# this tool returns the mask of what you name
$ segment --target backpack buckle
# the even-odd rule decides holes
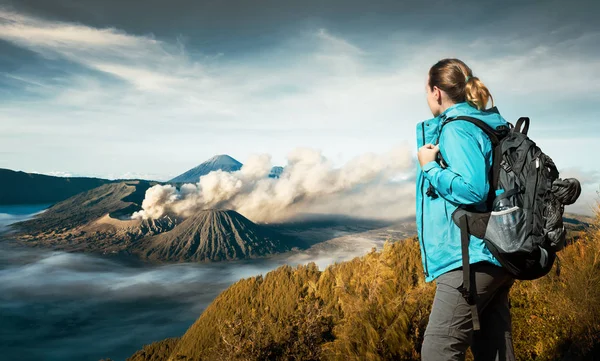
[[[468,304],[471,305],[475,304],[475,300],[474,300],[472,292],[469,292],[464,286],[464,284],[457,288],[457,289]]]
[[[507,173],[512,172],[512,167],[506,160],[502,160],[500,164],[501,166]]]
[[[438,196],[435,191],[434,187],[430,184],[426,192],[426,195],[432,198],[432,199],[436,199]]]

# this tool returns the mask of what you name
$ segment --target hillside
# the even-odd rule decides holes
[[[55,204],[44,212],[35,216],[29,220],[13,224],[11,228],[34,235],[51,231],[68,230],[91,223],[109,213],[115,216],[139,210],[147,189],[157,183],[146,181],[126,181],[106,184],[78,194],[63,201]]]
[[[321,272],[313,262],[293,268],[286,264],[266,274],[240,280],[218,295],[183,336],[147,345],[127,361],[257,360],[419,360],[420,345],[435,290],[434,283],[424,283],[418,243],[414,237],[400,242],[387,242],[381,252],[374,251],[350,261],[333,264]],[[511,291],[511,298],[515,347],[518,360],[596,360],[600,354],[600,212],[592,226],[579,234],[575,243],[572,238],[561,255],[561,274],[553,272],[540,280],[517,282]]]
[[[9,225],[13,233],[4,236],[18,241],[28,246],[51,247],[58,250],[109,253],[127,253],[131,243],[146,236],[168,231],[177,225],[182,219],[168,215],[156,220],[129,219],[129,215],[135,211],[140,210],[146,190],[157,182],[135,180],[118,182],[106,184],[71,197],[50,207],[42,213],[36,215],[31,219]]]
[[[97,178],[79,177],[59,177],[33,173],[29,173],[7,169],[0,169],[0,205],[29,204],[40,204],[58,202],[77,194],[111,182],[114,182],[110,180]]]
[[[264,226],[259,225],[252,222],[237,212],[230,210],[207,209],[201,211],[186,219],[172,230],[147,238],[136,244],[135,252],[145,258],[167,261],[215,261],[239,259],[257,257],[290,250],[294,247],[305,247],[304,243],[295,238],[277,233]]]

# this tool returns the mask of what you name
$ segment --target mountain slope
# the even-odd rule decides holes
[[[35,216],[29,220],[13,224],[12,227],[30,234],[70,229],[87,224],[111,212],[118,214],[127,211],[131,212],[141,209],[141,204],[146,190],[157,182],[139,181],[127,181],[106,184],[78,194],[53,205],[44,212]]]
[[[0,169],[0,205],[27,204],[36,204],[51,203],[61,201],[74,195],[114,181],[99,178],[77,177],[59,177],[33,173],[29,173],[7,169]]]
[[[146,236],[150,236],[173,229],[182,219],[167,214],[159,219],[131,219],[130,215],[134,212],[140,210],[147,189],[158,182],[144,181],[123,181],[104,185],[76,195],[54,205],[43,212],[26,221],[18,222],[10,225],[12,233],[3,235],[9,239],[15,239],[27,245],[34,246],[51,247],[58,250],[109,253],[123,253],[128,254],[131,243]]]
[[[221,155],[217,155],[211,158],[197,166],[168,181],[171,183],[197,183],[200,177],[209,173],[212,171],[221,170],[231,172],[241,169],[242,165],[243,164],[228,155],[222,154]]]
[[[170,231],[146,238],[136,244],[134,252],[145,258],[167,261],[215,261],[239,259],[257,257],[290,250],[294,247],[302,247],[303,243],[292,237],[276,233],[265,226],[257,225],[233,210],[206,209],[199,212],[189,217]]]
[[[320,272],[314,262],[294,267],[284,265],[267,273],[239,280],[224,291],[205,309],[195,323],[178,339],[171,339],[146,346],[127,361],[258,360],[420,360],[420,347],[435,290],[434,283],[424,283],[418,240],[414,237],[403,241],[387,242],[380,252],[373,251],[349,261],[333,264]],[[595,360],[600,356],[600,279],[597,275],[600,265],[600,209],[593,226],[585,229],[578,242],[571,240],[561,254],[561,274],[551,273],[536,281],[517,281],[511,290],[511,310],[513,326],[513,337],[517,359],[564,360]]]

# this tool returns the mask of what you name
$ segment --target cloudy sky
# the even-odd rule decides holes
[[[360,1],[351,0],[239,1],[7,0],[0,2],[0,168],[60,175],[111,177],[142,177],[166,181],[216,154],[229,154],[243,163],[253,153],[269,153],[275,165],[285,165],[287,154],[298,146],[318,149],[338,166],[366,152],[383,153],[404,143],[416,151],[415,123],[431,117],[425,98],[424,84],[428,68],[438,60],[449,56],[463,59],[489,88],[502,115],[511,122],[524,115],[532,119],[530,135],[557,164],[562,177],[575,176],[584,181],[586,194],[594,196],[599,187],[600,121],[595,110],[600,102],[600,24],[600,4],[596,1]],[[577,209],[587,213],[594,202],[589,196]]]

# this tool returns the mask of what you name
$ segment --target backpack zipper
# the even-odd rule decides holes
[[[424,174],[422,177],[421,188],[420,186],[422,200],[421,217],[421,246],[423,251],[424,259],[424,268],[425,274],[427,277],[429,276],[427,262],[427,257],[424,242],[424,226],[423,228],[424,222],[424,211],[423,213],[425,194],[424,196],[423,191],[425,180]],[[423,122],[422,125],[422,143],[424,143],[420,146],[424,146],[425,142],[425,122]]]
[[[536,193],[533,198],[532,211],[533,212],[535,212],[535,206],[537,195],[537,188],[539,176],[539,169],[540,165],[539,154],[535,159],[536,171],[535,169],[536,175],[536,179],[534,189]],[[533,226],[535,218],[533,215],[531,218],[532,232],[533,230]]]

